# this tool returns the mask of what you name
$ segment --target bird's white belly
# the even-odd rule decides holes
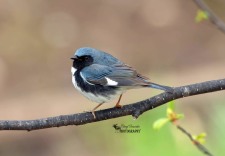
[[[103,103],[108,102],[114,99],[119,95],[123,93],[123,91],[121,90],[117,90],[115,94],[108,95],[106,98],[106,96],[98,95],[93,94],[89,92],[85,92],[81,90],[81,88],[77,85],[74,74],[76,71],[76,69],[72,67],[71,69],[72,75],[72,82],[75,88],[83,95],[92,101],[96,102],[97,103]]]

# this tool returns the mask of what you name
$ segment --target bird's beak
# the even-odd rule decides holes
[[[75,55],[76,56],[71,57],[70,59],[74,60],[79,58]]]

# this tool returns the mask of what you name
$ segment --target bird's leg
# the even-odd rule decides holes
[[[95,110],[103,104],[104,103],[101,103],[99,104],[91,110],[91,112],[96,120]]]
[[[117,108],[121,108],[122,106],[121,104],[120,106],[120,101],[122,97],[122,94],[121,94],[118,100],[118,101],[115,106]]]

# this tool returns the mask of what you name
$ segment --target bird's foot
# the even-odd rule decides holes
[[[96,119],[95,110],[85,110],[82,112],[87,113],[91,113],[93,115],[94,119]]]
[[[122,93],[119,98],[117,104],[116,102],[115,108],[122,108],[122,105],[120,105],[121,97],[122,99]]]
[[[124,106],[120,105],[120,103],[117,103],[115,106],[115,108],[122,108]]]
[[[93,109],[91,112],[94,118],[95,120],[96,118],[95,111]]]

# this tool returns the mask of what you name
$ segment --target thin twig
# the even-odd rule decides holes
[[[33,120],[0,120],[0,130],[26,130],[28,131],[48,128],[65,126],[72,125],[82,125],[86,124],[120,117],[124,116],[131,115],[135,118],[137,118],[143,113],[149,110],[153,109],[166,103],[173,100],[190,96],[201,94],[218,91],[225,89],[225,79],[215,80],[184,86],[174,88],[173,94],[165,92],[145,100],[132,104],[126,105],[121,108],[113,108],[97,111],[95,112],[96,118],[93,117],[92,113],[89,112],[76,114],[67,115],[63,115],[54,117],[45,118]]]
[[[211,156],[213,156],[206,147],[205,148],[202,144],[195,140],[189,132],[179,125],[176,125],[177,128],[181,131],[187,136],[188,136],[188,137],[198,149],[206,155]]]
[[[225,25],[224,21],[223,21],[211,10],[203,0],[194,0],[194,1],[198,6],[199,8],[206,12],[207,12],[209,19],[213,24],[217,26],[219,30],[221,30],[224,34],[225,32]]]

